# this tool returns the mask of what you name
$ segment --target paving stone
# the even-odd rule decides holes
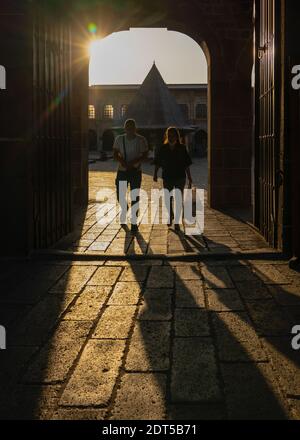
[[[113,256],[117,255],[118,257],[123,256],[125,256],[127,251],[127,247],[124,251],[124,248],[116,247],[109,247],[107,251],[106,250],[105,255],[109,256]]]
[[[160,245],[166,244],[167,238],[168,237],[154,237],[156,238],[151,237],[149,241],[149,243],[150,247],[155,246],[162,246]]]
[[[115,287],[112,295],[109,300],[108,305],[137,305],[139,301],[141,295],[142,287],[140,283],[134,282],[118,282]]]
[[[41,345],[46,338],[48,334],[58,321],[61,316],[66,310],[74,299],[73,294],[68,294],[64,296],[58,295],[48,295],[34,307],[30,311],[19,324],[10,336],[11,338],[11,345],[18,345],[37,346]]]
[[[271,295],[269,291],[265,285],[263,285],[261,281],[257,280],[258,281],[236,282],[236,287],[243,298],[243,299],[247,301],[265,299],[271,299]]]
[[[105,262],[105,266],[116,267],[116,266],[123,267],[129,267],[131,266],[131,262],[130,261],[122,260],[108,260]]]
[[[108,306],[101,317],[92,337],[98,339],[124,339],[128,338],[134,315],[136,310],[136,306]]]
[[[257,280],[257,278],[253,272],[252,273],[251,268],[247,267],[243,266],[245,267],[230,267],[228,270],[232,279],[237,282],[244,281],[253,281]]]
[[[14,395],[14,390],[18,381],[23,374],[27,364],[34,354],[37,351],[38,347],[12,347],[9,343],[6,350],[0,351],[0,382],[1,386],[0,399],[0,414],[2,414],[4,410],[9,404],[11,400]]]
[[[31,272],[34,279],[47,280],[54,282],[64,275],[70,266],[71,266],[70,261],[67,266],[63,266],[55,264],[39,264],[41,263],[36,264],[33,271]]]
[[[246,313],[242,312],[236,313],[213,313],[213,323],[217,338],[217,346],[219,359],[224,362],[260,362],[268,360],[265,352],[258,337],[252,327],[252,325]]]
[[[218,245],[219,246],[209,247],[209,253],[213,255],[226,254],[230,255],[234,250],[234,252],[242,250],[239,248],[241,247],[234,247],[236,248],[231,247],[231,248]]]
[[[234,288],[233,282],[230,278],[226,268],[220,267],[214,267],[211,266],[207,267],[203,267],[202,269],[202,273],[204,280],[206,288],[210,289],[219,288]]]
[[[234,237],[236,241],[242,249],[257,250],[259,254],[260,251],[261,253],[261,249],[265,249],[265,252],[270,252],[271,248],[268,245],[264,240],[251,239],[243,239]]]
[[[126,370],[129,371],[143,372],[158,371],[164,371],[169,369],[170,333],[170,323],[164,322],[138,322],[135,327],[133,335],[131,339],[128,356],[126,362]]]
[[[187,404],[168,404],[167,409],[167,420],[176,420],[180,421],[187,420],[191,421],[192,420],[202,421],[213,420],[226,420],[226,410],[224,404],[211,403],[207,403]]]
[[[64,317],[65,320],[91,321],[95,320],[100,312],[103,305],[107,299],[111,291],[111,287],[107,286],[86,286],[76,301],[75,305],[72,305],[67,313]]]
[[[66,379],[68,372],[72,366],[80,351],[91,328],[92,323],[90,322],[62,321],[53,336],[42,349],[35,360],[30,366],[23,380],[24,383],[35,383],[52,384],[64,381]]]
[[[177,279],[176,282],[176,307],[181,308],[205,308],[205,297],[204,293],[203,282],[199,280],[185,281]]]
[[[206,292],[208,303],[209,309],[213,311],[220,311],[218,312],[227,311],[240,311],[244,310],[244,306],[241,300],[239,293],[234,289],[214,289],[212,290],[207,290]]]
[[[0,309],[0,320],[1,326],[4,326],[7,332],[10,332],[10,328],[12,328],[14,324],[14,323],[18,323],[21,319],[23,319],[26,314],[30,311],[32,307],[31,305],[11,304],[1,304]]]
[[[210,248],[216,248],[221,247],[228,248],[237,247],[238,245],[238,243],[234,240],[231,238],[224,238],[214,237],[213,239],[209,239],[205,237],[207,245]]]
[[[147,247],[143,247],[131,245],[128,249],[127,251],[127,255],[145,255],[147,252]]]
[[[201,274],[200,269],[194,266],[193,267],[183,266],[178,266],[180,267],[176,267],[176,276],[181,280],[185,280],[189,281],[190,280],[194,280],[199,281],[197,280],[201,279]]]
[[[289,268],[289,266],[285,260],[284,262],[280,262],[282,263],[276,262],[274,263],[274,267],[280,272],[292,283],[293,283],[298,286],[300,285],[300,272],[296,270]]]
[[[148,289],[144,292],[142,304],[139,309],[138,319],[142,321],[167,321],[172,318],[171,305],[171,299],[172,289]]]
[[[111,233],[103,233],[94,240],[106,242],[110,242],[115,238],[120,238],[120,234],[116,235],[117,234],[113,232]]]
[[[95,233],[87,232],[89,233],[85,233],[82,237],[83,239],[88,240],[92,240],[92,241],[97,239],[99,237],[99,233]]]
[[[50,419],[53,420],[96,420],[101,421],[99,420],[104,420],[108,409],[85,409],[83,408],[79,409],[75,408],[71,409],[65,408],[59,408],[52,412]]]
[[[251,317],[258,333],[262,335],[270,336],[289,335],[291,328],[291,324],[288,319],[287,315],[279,308],[273,300],[264,300],[262,301],[248,302],[247,305],[248,310]]]
[[[103,252],[105,252],[109,246],[111,242],[109,241],[104,241],[102,242],[95,242],[89,246],[88,251]]]
[[[86,253],[86,252],[88,248],[86,247],[80,246],[82,247],[78,246],[72,246],[66,249],[66,250],[70,252],[77,253],[79,254]]]
[[[6,350],[0,350],[0,364],[1,368],[0,370],[1,378],[4,378],[4,375],[16,377],[24,367],[24,366],[32,356],[39,348],[36,346],[21,346],[17,347],[10,344],[8,338]],[[16,368],[12,368],[13,365]]]
[[[162,267],[158,270],[155,268],[151,268],[151,270],[147,283],[147,287],[150,288],[173,288],[174,286],[174,273],[172,269],[173,268],[166,267]]]
[[[142,260],[122,261],[115,261],[109,260],[104,264],[107,266],[116,266],[131,267],[133,268],[141,266],[152,267],[162,266],[164,261],[160,260]]]
[[[63,261],[56,261],[56,264],[59,265],[65,266],[66,265],[71,267],[78,266],[86,267],[93,266],[95,267],[95,269],[100,266],[102,266],[104,265],[104,261],[97,261],[93,260],[89,261],[87,260],[79,261],[65,261],[61,260]]]
[[[7,304],[5,303],[14,304],[27,305],[35,304],[44,296],[46,295],[49,289],[53,285],[53,281],[45,279],[46,280],[34,279],[28,279],[22,282],[15,287],[10,287],[6,288],[5,289],[3,285],[3,290],[0,296],[0,304]]]
[[[107,406],[110,400],[119,372],[125,347],[125,341],[106,341],[90,340],[87,344],[75,369],[65,389],[59,402],[60,406],[70,406],[80,407]]]
[[[86,248],[92,245],[92,244],[94,240],[82,239],[73,243],[74,247],[78,247],[78,248],[82,247],[86,247]]]
[[[285,306],[299,306],[300,304],[300,287],[295,285],[285,285],[283,286],[268,286],[268,289],[278,304]]]
[[[167,238],[168,234],[168,231],[154,230],[153,231],[151,234],[150,238],[153,239],[160,239],[161,241]]]
[[[211,266],[214,267],[224,267],[226,266],[227,268],[236,266],[240,267],[245,266],[247,266],[247,261],[242,260],[230,259],[214,259],[212,260],[207,261],[204,263],[200,263],[201,268],[208,268],[208,270]]]
[[[146,279],[149,270],[147,266],[130,266],[132,267],[125,268],[125,269],[120,279],[121,282],[135,282],[133,281],[140,282],[144,282]]]
[[[285,408],[284,404],[273,375],[270,365],[262,363],[263,364],[225,364],[221,365],[222,374],[225,386],[225,393],[227,404],[228,415],[231,420],[237,419],[244,420],[264,420],[285,419],[289,417],[288,412]]]
[[[289,337],[272,337],[264,338],[263,343],[271,360],[277,376],[286,395],[300,399],[300,359],[299,352],[292,349],[292,336]]]
[[[61,387],[58,385],[50,385],[45,386],[41,385],[17,385],[11,396],[11,400],[7,409],[8,418],[16,420],[28,420],[46,419],[49,414],[53,411],[57,404]]]
[[[251,263],[253,266],[255,274],[266,284],[289,284],[289,281],[284,274],[279,271],[275,266],[269,265],[262,265],[254,263]]]
[[[165,266],[173,267],[188,267],[192,268],[199,269],[200,266],[198,262],[188,261],[175,261],[167,261],[167,260],[163,262]],[[201,277],[201,272],[200,274],[200,279]]]
[[[218,375],[217,367],[213,342],[210,338],[190,338],[184,339],[174,338],[172,374],[171,377],[171,398],[172,402],[208,402],[219,401],[221,398],[221,393],[217,375]]]
[[[288,399],[288,401],[287,401],[291,409],[291,416],[292,420],[300,421],[300,400],[292,399]]]
[[[84,266],[85,267],[79,266],[72,266],[58,282],[50,289],[50,293],[79,293],[83,287],[87,282],[95,271],[97,267],[89,266],[90,267]]]
[[[292,326],[296,325],[300,325],[297,323],[300,323],[300,306],[298,306],[292,305],[294,306],[285,307],[281,307],[281,308],[284,312]]]
[[[130,374],[126,373],[122,378],[112,413],[110,419],[117,420],[163,420],[165,417],[166,376],[163,374]]]
[[[276,266],[277,270],[279,265],[286,265],[288,264],[286,260],[279,260],[275,254],[274,259],[270,258],[271,256],[267,259],[260,259],[260,255],[256,255],[258,256],[254,259],[252,259],[248,262],[251,266],[255,267],[256,266],[268,266],[273,265],[271,266]]]
[[[120,274],[122,269],[118,267],[99,267],[91,279],[88,283],[88,285],[103,286],[113,286],[117,280]]]
[[[162,255],[167,254],[167,247],[159,246],[151,246],[149,245],[147,252],[148,255],[157,255],[161,256]],[[177,252],[177,249],[176,250]]]
[[[207,311],[203,310],[195,309],[176,309],[175,314],[175,335],[179,337],[188,337],[209,336],[210,332],[208,320],[208,315]]]

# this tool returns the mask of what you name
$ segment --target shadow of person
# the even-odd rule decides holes
[[[139,281],[140,266],[148,267],[147,274],[143,280],[137,315],[132,329],[124,374],[116,398],[119,407],[119,400],[126,389],[127,406],[117,413],[119,419],[169,418],[174,420],[187,419],[203,420],[208,419],[285,419],[291,417],[286,400],[282,393],[280,371],[274,372],[273,359],[269,349],[269,343],[279,356],[285,354],[274,335],[288,335],[290,324],[285,321],[279,322],[275,317],[273,321],[274,327],[266,340],[267,334],[258,326],[265,321],[255,314],[246,290],[251,291],[247,277],[253,277],[252,281],[264,285],[258,275],[249,266],[237,261],[213,261],[208,264],[172,262],[165,259],[163,265],[154,265],[150,261],[130,262],[130,269]],[[266,306],[263,292],[258,290],[255,302]],[[290,353],[289,359],[293,360],[295,369],[300,367]],[[142,383],[143,392],[139,396],[136,391]],[[277,325],[280,330],[273,332]],[[272,297],[267,297],[271,305]]]

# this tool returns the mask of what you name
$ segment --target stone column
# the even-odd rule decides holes
[[[209,203],[212,208],[236,207],[251,207],[251,179],[252,129],[251,60],[251,55],[246,59],[245,66],[239,65],[238,69],[235,68],[239,53],[234,51],[229,44],[222,48],[223,54],[227,61],[228,68],[224,71],[221,54],[213,56],[213,62],[211,67],[210,98],[211,107],[210,111],[211,137],[209,158],[210,166],[210,180]]]
[[[72,103],[71,108],[72,142],[72,162],[73,184],[73,191],[74,203],[78,205],[84,205],[88,203],[88,123],[89,69],[88,42],[86,36],[82,35],[77,28],[73,25],[72,38]]]

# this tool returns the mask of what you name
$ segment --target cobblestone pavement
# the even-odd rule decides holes
[[[109,260],[98,262],[45,261],[41,262],[2,262],[0,268],[2,292],[0,296],[0,324],[7,328],[7,350],[0,350],[0,418],[71,419],[285,419],[300,419],[300,353],[291,349],[291,328],[300,322],[300,273],[289,269],[286,261],[265,261],[261,260],[241,261],[230,259],[189,263],[154,261],[147,260],[143,262],[113,261]]]
[[[187,254],[205,254],[241,252],[256,252],[271,251],[266,242],[251,228],[245,223],[233,218],[228,214],[210,209],[206,205],[205,212],[205,224],[204,235],[187,237],[183,232],[176,234],[174,230],[168,230],[167,225],[157,224],[142,224],[136,237],[132,237],[128,227],[125,231],[116,220],[117,214],[112,217],[110,224],[100,225],[98,220],[104,215],[104,209],[108,204],[115,203],[115,174],[116,164],[112,161],[98,162],[90,166],[89,181],[89,197],[90,201],[87,209],[77,211],[74,232],[55,245],[56,249],[89,254],[118,255]],[[195,186],[206,191],[207,187],[207,161],[203,159],[195,159],[192,168]],[[157,184],[153,184],[153,166],[145,164],[142,188],[149,194],[153,187],[161,188],[161,181]],[[147,215],[146,210],[152,214],[149,196],[149,204],[144,205],[141,203],[141,217]],[[108,195],[112,191],[113,195]]]

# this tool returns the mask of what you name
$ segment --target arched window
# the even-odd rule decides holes
[[[189,119],[189,109],[187,104],[179,104],[181,111],[185,119]]]
[[[207,117],[207,105],[205,104],[197,104],[196,107],[196,119],[206,119]]]
[[[114,117],[114,107],[110,104],[108,104],[104,106],[104,110],[103,113],[104,119],[113,119]]]
[[[95,119],[96,115],[95,113],[95,109],[94,105],[89,105],[88,108],[88,118],[91,119]]]
[[[128,105],[124,104],[122,106],[121,104],[121,109],[120,114],[121,112],[121,118],[122,118],[126,117],[127,109],[128,109]]]

